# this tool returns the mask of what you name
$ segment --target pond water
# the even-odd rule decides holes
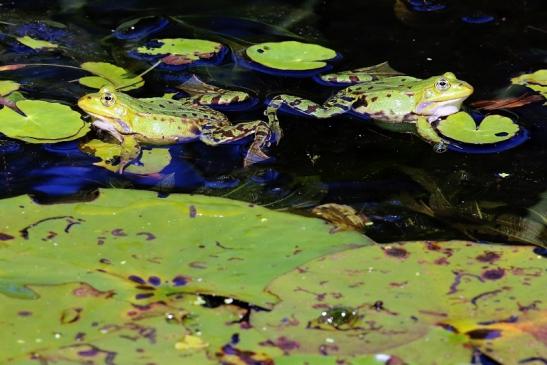
[[[198,141],[164,147],[143,147],[143,160],[150,168],[119,174],[94,164],[99,160],[79,150],[79,144],[108,134],[92,129],[88,135],[74,142],[35,144],[0,136],[0,199],[29,194],[39,203],[93,201],[99,188],[127,188],[153,191],[163,198],[176,193],[192,193],[229,198],[309,217],[314,206],[327,203],[348,204],[371,221],[361,231],[376,242],[455,239],[541,246],[547,245],[547,110],[541,97],[517,107],[500,107],[494,111],[480,110],[475,102],[535,95],[533,90],[510,82],[514,77],[546,68],[547,11],[543,0],[498,1],[400,0],[354,1],[174,1],[162,3],[148,0],[88,1],[84,0],[32,1],[20,0],[0,3],[0,65],[36,63],[78,66],[87,61],[108,62],[140,74],[152,64],[127,52],[155,38],[203,38],[229,46],[222,62],[201,64],[178,70],[157,68],[144,75],[145,86],[129,92],[135,97],[153,97],[176,91],[175,87],[193,73],[206,83],[227,89],[245,90],[255,96],[255,105],[243,111],[223,109],[231,121],[263,120],[266,103],[277,94],[292,94],[321,103],[342,87],[322,85],[312,78],[281,72],[272,74],[244,66],[245,61],[236,56],[247,47],[263,42],[291,40],[322,45],[338,52],[332,71],[341,71],[388,62],[394,70],[420,79],[451,72],[474,87],[474,93],[465,101],[464,110],[478,114],[497,113],[511,118],[521,128],[516,142],[492,144],[440,153],[414,134],[384,130],[369,120],[343,114],[322,120],[282,112],[278,113],[283,134],[280,144],[268,150],[273,159],[244,168],[243,159],[250,141],[210,147]],[[77,111],[76,100],[94,90],[77,82],[86,72],[54,66],[35,66],[0,73],[0,80],[16,80],[26,98],[62,102]],[[28,33],[63,45],[55,50],[34,50],[14,40]],[[157,162],[144,157],[161,150]],[[144,17],[148,18],[119,28],[125,22]]]

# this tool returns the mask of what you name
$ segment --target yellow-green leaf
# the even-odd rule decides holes
[[[458,112],[447,117],[439,122],[437,128],[444,136],[460,142],[474,144],[485,144],[501,142],[509,139],[516,135],[519,130],[519,126],[507,117],[499,115],[488,115],[482,120],[479,126],[477,126],[472,116],[464,112]]]
[[[18,41],[26,46],[36,50],[39,49],[53,49],[58,47],[58,45],[47,41],[35,39],[27,35],[23,37],[16,37],[17,41]]]
[[[19,83],[9,80],[0,80],[0,96],[5,96],[19,89],[20,85]]]
[[[264,66],[275,69],[296,71],[301,70],[311,70],[324,67],[326,64],[325,60],[329,60],[336,57],[336,51],[319,45],[299,42],[297,41],[284,41],[282,42],[270,42],[254,45],[246,49],[246,55],[252,60]]]
[[[136,89],[141,87],[144,85],[144,81],[142,77],[138,76],[123,68],[106,62],[86,62],[80,65],[83,69],[92,73],[97,76],[88,76],[80,78],[79,81],[81,84],[92,88],[99,89],[104,86],[112,86],[117,89],[128,90]]]

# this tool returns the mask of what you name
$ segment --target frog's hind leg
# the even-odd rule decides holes
[[[255,137],[248,150],[244,162],[244,166],[246,167],[252,164],[266,160],[270,158],[263,150],[265,147],[269,147],[272,141],[277,141],[278,139],[275,132],[275,128],[273,128],[266,122],[259,120],[257,121],[245,122],[219,129],[205,129],[200,136],[201,141],[209,145],[215,145],[234,142],[254,134]]]
[[[268,106],[269,110],[278,110],[283,106],[303,114],[314,117],[323,119],[348,112],[357,100],[356,98],[349,95],[343,95],[337,94],[330,98],[324,103],[322,105],[296,96],[283,94],[274,97],[270,102]]]
[[[223,105],[243,102],[252,99],[250,95],[244,91],[228,90],[212,85],[205,83],[194,75],[185,82],[177,87],[190,95],[189,99],[194,103],[202,105]]]

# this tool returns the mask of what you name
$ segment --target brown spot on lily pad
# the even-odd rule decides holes
[[[2,233],[0,231],[0,241],[4,241],[13,239],[15,237],[8,234]]]
[[[384,249],[384,252],[386,255],[398,258],[405,259],[409,256],[409,252],[403,248],[399,247],[389,247]]]
[[[476,257],[477,260],[481,262],[486,262],[491,264],[500,259],[501,256],[497,253],[491,251],[487,251],[482,254]]]
[[[505,270],[501,268],[499,268],[495,269],[485,270],[481,275],[482,278],[489,280],[497,280],[502,278],[505,274]]]

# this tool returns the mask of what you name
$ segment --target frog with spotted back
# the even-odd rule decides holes
[[[122,149],[118,172],[123,173],[124,168],[141,154],[141,144],[158,145],[167,145],[197,140],[213,146],[240,140],[254,134],[254,139],[249,148],[244,161],[244,166],[269,159],[263,149],[270,146],[271,142],[278,143],[281,133],[277,122],[269,123],[261,120],[231,124],[224,114],[209,107],[213,104],[224,104],[234,101],[241,101],[246,97],[244,92],[232,92],[204,84],[199,84],[199,80],[193,79],[193,85],[187,85],[187,91],[192,96],[178,100],[172,100],[160,97],[152,98],[134,98],[109,86],[101,88],[98,92],[85,95],[78,100],[78,106],[94,119],[93,126],[109,133],[120,142]]]
[[[271,99],[266,112],[270,122],[277,121],[277,110],[283,106],[303,114],[322,119],[349,112],[370,118],[378,122],[380,126],[388,129],[401,130],[400,126],[411,124],[420,137],[435,145],[435,149],[439,152],[446,150],[448,142],[438,135],[434,127],[435,121],[442,117],[458,112],[464,100],[472,94],[474,88],[465,81],[458,80],[453,73],[447,72],[442,75],[421,79],[396,73],[395,76],[377,76],[374,72],[375,68],[382,68],[388,65],[384,63],[376,66],[334,74],[324,75],[320,78],[326,81],[340,81],[346,84],[352,84],[338,92],[321,105],[299,97],[290,95],[278,95]]]

